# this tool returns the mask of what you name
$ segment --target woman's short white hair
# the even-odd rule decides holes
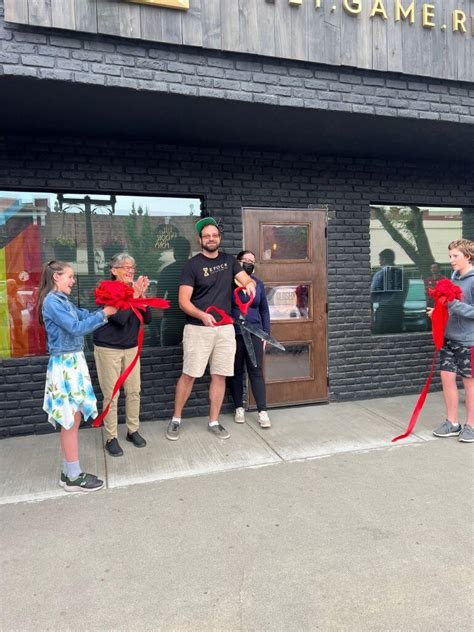
[[[135,260],[130,254],[126,253],[119,253],[112,256],[110,260],[109,265],[110,269],[120,267],[126,262],[131,262],[134,266]]]
[[[116,279],[117,277],[113,274],[112,269],[115,268],[120,268],[124,266],[124,264],[129,263],[129,262],[133,265],[135,265],[135,260],[132,256],[127,253],[119,253],[112,256],[109,262],[109,267],[111,271],[111,278]]]

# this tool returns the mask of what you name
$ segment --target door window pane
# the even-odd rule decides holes
[[[284,381],[290,379],[300,378],[305,379],[312,377],[311,373],[310,356],[310,343],[302,343],[298,344],[292,343],[285,346],[286,350],[282,351],[270,345],[266,345],[265,356],[265,377],[267,382],[278,381]]]
[[[261,228],[262,242],[263,246],[261,250],[263,261],[300,260],[309,261],[309,224],[291,224],[277,225],[263,224]]]
[[[308,320],[310,316],[310,284],[293,284],[295,285],[275,286],[266,286],[265,290],[269,306],[270,318],[272,321],[277,320],[299,319]]]

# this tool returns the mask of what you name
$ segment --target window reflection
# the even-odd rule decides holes
[[[79,193],[0,192],[0,358],[44,354],[46,350],[44,331],[38,323],[35,305],[42,265],[47,261],[55,259],[67,261],[73,266],[76,276],[72,299],[79,307],[96,309],[94,291],[100,279],[109,278],[109,261],[112,255],[127,251],[137,262],[136,276],[145,275],[150,279],[149,296],[166,293],[172,305],[169,316],[153,311],[153,322],[145,328],[145,346],[161,346],[181,343],[182,317],[177,306],[177,284],[173,272],[186,252],[189,257],[190,244],[195,242],[194,224],[200,214],[200,200],[196,198],[167,198]],[[90,335],[86,339],[86,351],[92,348]],[[160,277],[165,285],[163,292],[158,289]],[[182,245],[175,249],[174,239]],[[175,267],[165,271],[173,263]]]
[[[427,331],[431,326],[431,322],[426,316],[426,307],[433,304],[428,292],[440,279],[451,277],[447,245],[452,241],[463,237],[473,239],[472,228],[474,216],[474,208],[449,208],[417,206],[380,206],[372,205],[371,210],[370,233],[372,275],[370,289],[372,316],[372,333],[380,334]]]
[[[269,306],[271,320],[305,319],[306,321],[310,316],[310,286],[306,284],[278,286],[269,286],[265,288],[267,298]]]
[[[383,333],[397,333],[402,331],[403,323],[403,307],[406,296],[407,285],[404,276],[404,272],[402,267],[395,264],[395,253],[392,249],[386,248],[379,253],[379,257],[380,269],[373,275],[371,283],[371,297],[373,313],[373,332],[378,334]]]
[[[262,252],[262,259],[267,261],[270,260],[308,260],[309,244],[308,245],[309,227],[307,224],[295,224],[275,225],[263,224],[261,228],[263,245]]]
[[[282,351],[272,346],[267,345],[265,351],[265,377],[267,382],[276,381],[281,381],[293,378],[306,378],[311,377],[310,354],[310,344],[289,344],[285,343],[285,351]]]
[[[20,357],[44,352],[45,346],[44,332],[37,322],[35,304],[42,264],[41,251],[41,228],[44,224],[45,207],[43,199],[39,199],[34,203],[22,204],[13,193],[7,195],[0,193],[0,357]]]
[[[178,236],[170,240],[169,244],[171,247],[174,262],[164,267],[159,274],[157,294],[159,297],[168,299],[171,305],[169,309],[163,311],[160,328],[160,344],[164,347],[177,345],[181,343],[184,325],[186,324],[186,315],[180,309],[178,303],[178,297],[179,283],[182,270],[191,253],[191,245],[190,241],[183,237]]]

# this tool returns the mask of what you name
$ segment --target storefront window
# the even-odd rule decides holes
[[[0,357],[5,358],[44,354],[46,348],[43,328],[39,326],[35,306],[41,270],[44,263],[54,259],[70,262],[77,276],[72,298],[78,306],[94,309],[94,288],[101,279],[110,278],[108,262],[115,253],[126,252],[136,259],[137,269],[136,274],[149,276],[150,281],[149,295],[168,298],[173,306],[166,312],[153,314],[153,322],[146,327],[145,346],[171,346],[181,342],[182,324],[178,318],[177,291],[180,271],[185,261],[199,250],[193,226],[200,215],[200,198],[170,198],[74,193],[44,193],[0,191]],[[91,349],[91,340],[86,339],[86,348]]]
[[[432,304],[428,291],[439,279],[451,277],[447,245],[452,241],[463,238],[474,239],[474,208],[457,208],[392,205],[372,205],[371,210],[370,230],[371,264],[372,275],[370,288],[372,323],[372,334],[386,334],[429,331],[432,322],[426,317],[426,308]]]

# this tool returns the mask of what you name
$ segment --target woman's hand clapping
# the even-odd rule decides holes
[[[148,288],[149,284],[149,280],[147,276],[139,276],[135,283],[133,284],[134,294],[134,298],[140,298],[144,297]]]

